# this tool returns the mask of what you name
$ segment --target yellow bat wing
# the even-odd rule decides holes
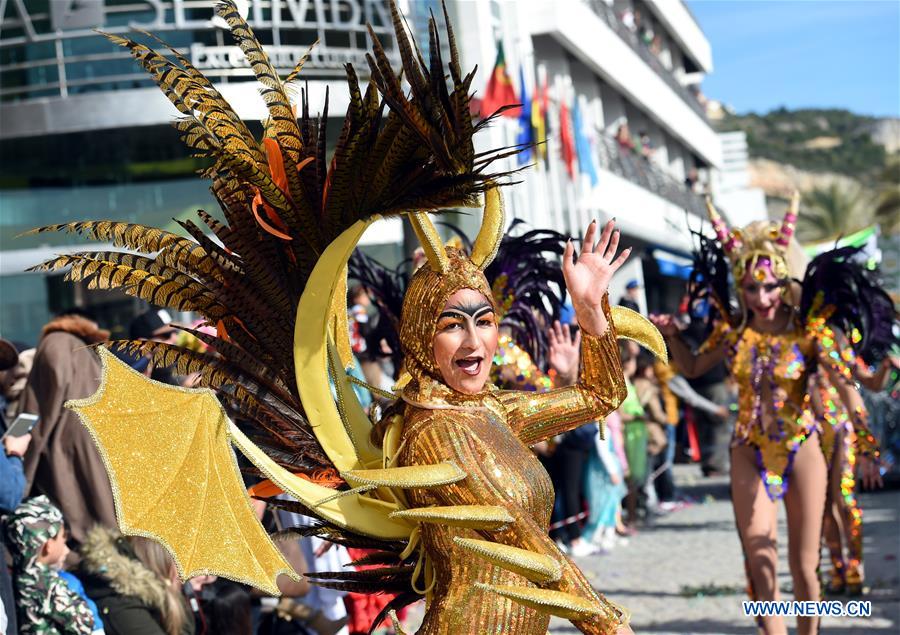
[[[173,555],[181,580],[204,574],[218,575],[253,586],[270,595],[279,595],[275,580],[281,574],[300,579],[273,544],[253,512],[229,440],[229,422],[213,391],[184,389],[152,381],[126,365],[101,347],[102,377],[100,388],[93,396],[65,404],[78,414],[96,443],[110,479],[119,527],[124,534],[148,537],[162,544]]]

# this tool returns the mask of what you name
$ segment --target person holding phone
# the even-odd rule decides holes
[[[13,511],[21,502],[25,487],[25,479],[23,465],[23,457],[31,441],[31,435],[27,432],[22,435],[3,434],[3,451],[0,455],[0,515],[4,516]],[[14,635],[17,631],[12,585],[6,565],[6,556],[3,541],[0,539],[0,602],[2,602],[2,612],[6,613],[6,635]],[[0,339],[0,371],[4,371],[15,366],[18,360],[13,346],[6,340]]]
[[[22,460],[32,439],[30,432],[20,436],[6,435],[3,439],[4,452],[0,459],[0,513],[7,513],[16,508],[22,499],[25,487],[25,478]]]
[[[23,459],[32,439],[30,431],[38,419],[32,415],[20,415],[9,427],[3,420],[2,441],[4,451],[0,457],[0,515],[5,515],[13,511],[19,504],[23,497],[26,483],[23,465]],[[15,366],[18,360],[15,347],[6,340],[0,339],[0,371],[4,371]]]

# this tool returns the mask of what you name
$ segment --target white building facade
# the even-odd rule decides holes
[[[707,119],[699,83],[712,69],[711,46],[682,0],[455,0],[448,2],[465,68],[478,64],[480,79],[475,85],[482,96],[495,61],[498,41],[503,43],[508,71],[517,95],[521,96],[520,67],[523,71],[529,98],[546,83],[549,92],[547,150],[548,160],[517,175],[522,183],[507,190],[507,212],[537,227],[548,227],[578,235],[592,218],[604,221],[614,216],[623,232],[623,243],[635,246],[635,255],[610,292],[616,300],[629,279],[637,279],[646,289],[646,310],[673,310],[683,288],[691,246],[690,228],[697,230],[705,213],[702,197],[723,160],[721,141]],[[571,112],[577,103],[583,135],[587,138],[597,176],[595,185],[584,169],[571,178],[562,159],[560,112],[563,102]],[[480,148],[516,143],[520,122],[503,116],[478,142]],[[616,140],[622,126],[627,125],[634,148]],[[415,8],[437,2],[409,3]]]
[[[720,170],[716,171],[714,181],[717,205],[733,226],[744,226],[754,221],[767,219],[767,210],[764,190],[750,185],[748,142],[744,131],[733,131],[718,134],[722,144],[723,161]]]

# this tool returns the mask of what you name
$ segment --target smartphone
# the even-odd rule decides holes
[[[23,436],[31,432],[31,431],[37,423],[39,419],[38,415],[25,413],[23,413],[18,415],[11,425],[7,429],[3,436],[4,437],[8,436],[19,437]]]

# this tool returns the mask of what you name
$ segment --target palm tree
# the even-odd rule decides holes
[[[804,243],[813,243],[836,239],[853,233],[869,226],[874,223],[874,206],[871,195],[858,186],[842,186],[835,182],[826,187],[813,189],[803,194],[801,207],[797,225],[797,239]]]
[[[879,191],[877,205],[875,209],[875,219],[881,225],[882,231],[886,234],[900,233],[900,157],[895,157],[889,161],[879,179]]]

